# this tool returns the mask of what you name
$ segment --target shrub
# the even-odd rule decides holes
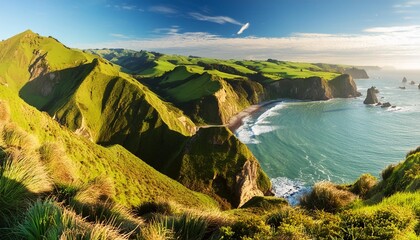
[[[62,146],[56,143],[44,143],[39,149],[40,156],[42,161],[45,162],[51,176],[55,183],[62,184],[69,184],[74,182],[77,178],[77,172],[76,168],[71,161],[67,156],[65,151]]]
[[[174,213],[173,212],[172,208],[169,203],[165,202],[161,202],[149,201],[143,203],[134,209],[134,213],[139,216],[143,216],[144,215],[153,213],[156,214],[170,215]]]
[[[352,193],[348,191],[340,189],[336,186],[329,182],[319,182],[314,185],[312,192],[306,195],[301,198],[300,204],[306,208],[314,210],[324,210],[328,212],[335,212],[347,205],[356,199],[356,196]]]
[[[388,207],[385,209],[379,209],[373,212],[361,212],[347,211],[342,213],[340,217],[341,217],[342,238],[347,239],[393,239],[402,231],[408,227],[415,217],[412,213],[402,208],[393,208]]]
[[[246,219],[241,219],[241,220],[234,223],[231,227],[232,232],[234,233],[232,237],[230,238],[225,238],[228,239],[243,239],[247,238],[254,239],[259,239],[256,237],[261,236],[269,237],[271,234],[270,226],[266,225],[263,220],[257,219],[248,218]]]
[[[359,179],[350,187],[350,191],[358,195],[363,198],[365,198],[368,192],[378,183],[377,179],[373,176],[369,174],[362,174]]]
[[[392,174],[395,168],[395,165],[393,164],[388,165],[382,172],[381,175],[383,180],[387,180]]]

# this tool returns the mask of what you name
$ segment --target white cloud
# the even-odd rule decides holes
[[[83,48],[124,48],[138,50],[151,50],[166,53],[201,56],[228,59],[234,58],[239,59],[246,59],[250,58],[259,59],[273,58],[282,60],[335,63],[341,64],[393,66],[401,68],[420,68],[420,25],[407,26],[383,27],[365,29],[363,34],[330,34],[308,33],[297,33],[288,37],[274,38],[251,37],[239,38],[227,38],[203,32],[192,32],[168,34],[164,36],[149,39],[121,40],[87,46],[77,46]]]
[[[123,39],[128,39],[131,38],[123,34],[113,33],[111,33],[110,36]]]
[[[149,11],[158,13],[167,14],[173,14],[177,13],[177,10],[170,7],[161,5],[156,5],[158,6],[153,6],[149,8]]]
[[[249,25],[251,24],[247,23],[243,25],[237,33],[239,35],[243,33],[243,31],[244,31],[249,28]]]
[[[188,14],[196,20],[212,22],[216,23],[221,24],[229,23],[237,25],[243,25],[243,24],[236,20],[230,17],[224,16],[209,16],[194,12]]]

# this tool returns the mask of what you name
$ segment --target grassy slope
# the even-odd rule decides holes
[[[7,102],[11,110],[11,121],[15,123],[25,131],[37,137],[40,144],[48,142],[55,142],[63,146],[68,156],[75,165],[83,182],[87,182],[99,176],[106,176],[111,178],[115,185],[117,202],[127,206],[134,206],[146,201],[165,199],[170,199],[177,203],[185,206],[205,208],[208,206],[215,206],[214,200],[202,194],[190,191],[179,183],[160,173],[155,170],[120,146],[116,145],[106,148],[95,144],[82,137],[80,137],[62,127],[48,116],[29,106],[21,100],[8,87],[0,86],[0,99]]]
[[[104,60],[98,59],[91,54],[68,48],[52,38],[45,38],[31,32],[27,31],[1,43],[0,54],[5,61],[0,64],[0,76],[6,76],[9,87],[17,91],[25,101],[41,110],[46,111],[58,121],[92,140],[106,145],[118,143],[157,167],[174,158],[182,148],[182,143],[195,131],[195,125],[178,109],[167,103],[163,102],[151,91],[127,74],[120,72],[120,67]],[[8,72],[19,73],[9,78]],[[154,144],[159,141],[163,143],[159,145]],[[167,151],[160,151],[163,147]]]
[[[273,60],[261,61],[247,61],[225,60],[196,57],[190,57],[175,55],[164,55],[156,53],[150,53],[145,59],[146,52],[138,52],[130,51],[125,53],[121,50],[107,50],[92,50],[92,51],[125,68],[133,66],[133,62],[141,63],[151,66],[145,70],[142,66],[136,70],[131,68],[130,73],[135,73],[136,78],[145,83],[166,100],[171,102],[184,111],[195,122],[201,124],[219,124],[224,123],[235,114],[250,105],[258,103],[264,95],[262,90],[263,86],[277,80],[288,78],[305,78],[313,76],[318,76],[330,80],[340,74],[333,67],[308,63],[298,63]],[[224,91],[230,101],[224,102],[220,101],[220,95],[215,94]],[[122,61],[130,56],[130,63]],[[204,111],[201,109],[209,109]]]

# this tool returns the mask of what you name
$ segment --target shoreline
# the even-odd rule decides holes
[[[230,118],[226,125],[227,125],[228,129],[234,133],[239,127],[243,125],[243,119],[247,117],[261,109],[262,107],[278,102],[283,102],[283,100],[273,100],[265,102],[264,102],[260,104],[251,105]]]

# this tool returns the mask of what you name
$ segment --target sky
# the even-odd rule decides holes
[[[5,39],[28,29],[45,36],[53,36],[69,47],[80,48],[124,48],[136,50],[149,50],[165,53],[227,59],[266,59],[271,58],[281,60],[346,64],[362,66],[370,65],[386,67],[390,66],[402,69],[420,69],[420,0],[208,0],[135,0],[20,0],[12,1],[0,0],[1,11],[0,18],[0,40]]]

